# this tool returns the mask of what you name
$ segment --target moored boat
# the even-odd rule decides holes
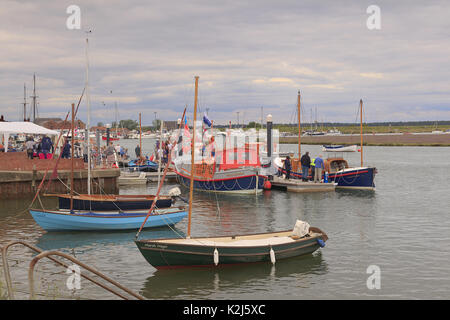
[[[326,234],[318,228],[310,227],[306,236],[300,237],[292,235],[292,230],[267,233],[234,236],[168,239],[136,240],[136,244],[144,258],[154,267],[158,269],[169,268],[203,266],[213,267],[219,265],[265,262],[274,262],[278,260],[312,253],[324,245],[328,238]]]
[[[139,240],[140,228],[136,236],[135,243],[147,262],[158,269],[165,268],[204,266],[214,266],[235,264],[263,262],[270,262],[274,264],[278,259],[282,259],[309,254],[324,246],[328,236],[318,228],[310,227],[308,223],[297,220],[294,230],[255,234],[214,237],[199,237],[191,238],[191,223],[194,182],[194,170],[190,170],[190,179],[189,208],[187,234],[185,238]],[[194,125],[196,120],[197,108],[198,77],[195,78]],[[191,142],[191,167],[195,162],[195,152],[194,148],[195,134],[194,129]]]
[[[147,159],[143,161],[135,160],[131,160],[129,161],[127,166],[130,171],[149,171],[154,172],[158,170],[158,163],[157,163]]]
[[[73,210],[94,210],[98,211],[119,210],[133,210],[150,208],[155,198],[155,195],[116,195],[80,194],[78,195],[73,195]],[[59,203],[59,209],[70,209],[71,195],[69,194],[50,194],[46,196],[57,196]],[[170,196],[160,196],[156,203],[157,208],[166,208],[171,206],[175,199]]]
[[[36,223],[47,231],[88,231],[111,230],[121,230],[134,229],[138,228],[142,225],[148,214],[148,210],[109,211],[85,211],[81,210],[71,213],[71,210],[43,210],[33,209],[29,211]],[[187,216],[187,212],[182,208],[170,208],[157,210],[149,216],[149,218],[145,221],[144,228],[157,227],[162,227],[175,224]]]
[[[322,151],[331,152],[354,152],[358,151],[358,146],[356,145],[323,145],[322,150]]]

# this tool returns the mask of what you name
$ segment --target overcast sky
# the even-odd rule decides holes
[[[202,113],[208,108],[211,119],[221,124],[237,121],[238,111],[240,122],[260,121],[262,106],[265,114],[272,113],[274,123],[296,123],[295,112],[298,89],[302,95],[303,118],[307,123],[313,118],[319,121],[356,122],[359,100],[363,98],[366,122],[430,120],[450,120],[450,1],[274,1],[218,1],[210,0],[200,1],[96,0],[44,1],[0,0],[0,112],[7,120],[16,121],[22,118],[23,84],[27,86],[27,96],[31,95],[33,72],[37,77],[38,111],[40,117],[65,117],[71,103],[76,103],[85,83],[85,30],[93,30],[89,37],[89,84],[91,96],[91,124],[112,122],[115,118],[114,103],[118,102],[118,119],[137,119],[141,111],[144,124],[150,125],[155,116],[164,120],[177,120],[186,105],[192,119],[194,96],[194,76],[199,75],[199,108]],[[77,4],[81,10],[81,30],[68,30],[66,8]],[[371,14],[365,12],[370,5],[377,5],[381,10],[381,30],[368,30],[366,23]],[[84,122],[87,118],[87,108],[84,100],[79,115]]]

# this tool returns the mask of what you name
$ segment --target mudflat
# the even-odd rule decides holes
[[[364,145],[383,146],[450,146],[450,133],[434,134],[429,133],[427,134],[420,134],[404,133],[402,134],[363,134],[363,141]],[[301,136],[301,144],[331,144],[335,145],[344,144],[360,144],[361,140],[360,135],[338,135],[332,136],[325,135],[323,136]],[[298,143],[298,137],[280,137],[280,143],[294,144]]]

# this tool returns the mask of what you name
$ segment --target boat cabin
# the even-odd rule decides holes
[[[345,159],[341,158],[328,158],[324,160],[324,167],[325,167],[324,171],[326,171],[330,173],[334,173],[338,171],[342,170],[346,168],[349,168],[348,163]]]

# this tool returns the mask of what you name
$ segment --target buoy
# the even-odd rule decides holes
[[[214,253],[214,264],[217,266],[219,262],[219,254],[217,248],[215,248]]]
[[[267,181],[264,182],[264,189],[266,190],[270,190],[271,188],[271,182],[267,180]]]
[[[275,254],[271,246],[270,253],[270,257],[272,264],[275,264],[276,260],[275,258]]]

